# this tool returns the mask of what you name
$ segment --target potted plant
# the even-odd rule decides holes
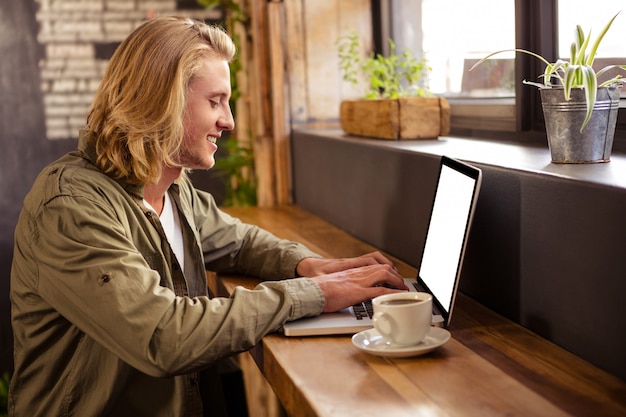
[[[570,61],[559,59],[553,63],[538,54],[522,49],[511,49],[494,52],[486,56],[476,63],[470,70],[496,54],[508,51],[514,51],[529,54],[545,63],[545,69],[542,75],[543,84],[524,80],[525,84],[533,85],[540,89],[548,143],[551,153],[552,163],[589,163],[610,161],[622,83],[622,77],[618,75],[607,80],[600,81],[603,74],[612,69],[626,70],[625,65],[609,65],[596,72],[593,66],[600,43],[619,14],[619,11],[605,26],[592,44],[591,39],[591,30],[586,36],[579,24],[576,28],[575,39],[570,49]]]
[[[340,68],[344,80],[354,85],[359,85],[359,74],[366,80],[367,85],[363,100],[342,100],[340,107],[340,121],[342,129],[349,134],[386,139],[418,139],[435,138],[449,133],[450,119],[450,107],[445,99],[433,96],[425,86],[420,84],[427,76],[430,69],[424,59],[415,59],[408,50],[401,54],[396,54],[394,41],[389,39],[390,51],[388,58],[377,53],[363,58],[358,35],[354,32],[339,38],[337,42]]]

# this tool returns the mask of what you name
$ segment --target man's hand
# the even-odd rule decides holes
[[[369,265],[388,265],[395,269],[394,264],[381,253],[377,251],[353,258],[334,259],[316,258],[305,258],[298,263],[296,270],[299,276],[308,277],[313,277],[319,275],[337,272]]]
[[[363,266],[323,275],[318,275],[311,278],[318,284],[324,295],[326,302],[323,312],[334,312],[371,298],[385,294],[404,291],[408,289],[404,283],[402,278],[392,265],[376,263],[372,265]]]

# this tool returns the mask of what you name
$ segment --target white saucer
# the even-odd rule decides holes
[[[376,329],[369,329],[355,334],[352,338],[353,344],[358,348],[366,352],[376,355],[386,357],[394,357],[398,358],[416,356],[430,352],[446,343],[450,339],[451,335],[449,331],[445,329],[437,327],[431,327],[425,339],[417,345],[409,346],[400,346],[391,344],[385,341]]]

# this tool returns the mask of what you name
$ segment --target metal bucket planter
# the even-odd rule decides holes
[[[540,88],[548,142],[553,163],[586,163],[609,162],[612,148],[619,105],[620,93],[620,86],[600,88],[597,92],[597,100],[590,120],[581,134],[580,130],[586,114],[586,103],[583,89],[572,89],[569,102],[565,100],[562,88]]]

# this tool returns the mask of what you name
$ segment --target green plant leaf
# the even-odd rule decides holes
[[[481,59],[468,70],[471,71],[479,65],[488,59],[498,54],[506,52],[518,52],[528,54],[533,56],[537,58],[542,61],[546,65],[550,65],[550,62],[540,55],[530,51],[523,49],[514,48],[512,49],[506,49],[493,52],[487,55]]]
[[[357,67],[358,68],[362,58],[359,55],[359,48],[360,44],[358,35],[354,30],[346,35],[339,37],[336,42],[338,49],[339,64],[343,80],[357,86],[358,82],[357,75],[358,73]]]
[[[5,372],[0,379],[0,416],[6,415],[7,411],[8,401],[8,396],[10,381],[10,376],[8,372]]]
[[[548,88],[550,87],[546,87],[544,84],[530,81],[524,80],[521,82],[526,85],[530,85],[539,88]]]
[[[339,66],[344,80],[357,85],[357,73],[354,68],[359,69],[366,81],[365,97],[369,99],[386,98],[394,98],[410,96],[424,96],[430,94],[426,87],[418,85],[421,81],[426,80],[430,69],[426,64],[426,59],[415,59],[409,50],[405,50],[402,54],[396,54],[396,46],[392,39],[389,39],[390,51],[389,56],[386,57],[380,54],[372,54],[366,58],[361,57],[358,37],[354,31],[349,34],[341,37],[336,42],[338,46]]]
[[[602,40],[608,31],[614,21],[620,13],[619,11],[618,13],[614,15],[612,19],[607,23],[598,36],[598,37],[592,46],[589,56],[588,55],[586,64],[590,66],[593,64],[597,51]]]
[[[599,77],[609,70],[617,68],[618,69],[620,69],[626,71],[626,65],[609,65],[605,67],[596,72],[596,76]],[[616,78],[621,79],[619,78],[623,78],[619,75],[614,78]]]
[[[577,25],[575,29],[575,47],[576,51],[580,50],[585,38],[584,33],[581,26]]]
[[[573,42],[570,47],[570,62],[575,62],[576,57],[578,49],[577,42]]]
[[[570,100],[571,93],[571,89],[576,87],[576,74],[578,70],[579,72],[580,66],[578,65],[569,65],[566,70],[563,84],[565,100]]]
[[[585,127],[588,123],[592,115],[593,110],[596,102],[597,92],[597,80],[595,72],[591,66],[588,65],[580,67],[583,79],[583,87],[585,91],[586,99],[586,116],[584,121],[580,129],[581,133]]]
[[[572,65],[580,65],[584,64],[585,60],[585,52],[589,43],[591,32],[585,37],[581,27],[577,25],[576,35],[577,39],[576,40],[576,53],[573,60],[571,62]]]
[[[614,77],[601,83],[598,88],[609,86],[616,83],[624,84],[623,76],[618,74]],[[596,73],[596,77],[599,77],[607,71],[616,68],[622,70],[626,72],[626,65],[610,65],[603,68]]]
[[[229,206],[251,206],[256,205],[257,201],[256,195],[257,185],[257,180],[255,170],[254,151],[249,147],[241,145],[238,139],[233,136],[220,143],[226,151],[225,155],[217,159],[213,169],[225,178],[224,182],[226,195],[222,205]]]
[[[555,63],[547,65],[544,74],[544,84],[547,86],[551,86],[553,85],[551,81],[553,77],[557,79],[561,85],[565,85],[565,77],[560,73],[566,74],[570,69],[570,63],[566,61],[558,59]]]

